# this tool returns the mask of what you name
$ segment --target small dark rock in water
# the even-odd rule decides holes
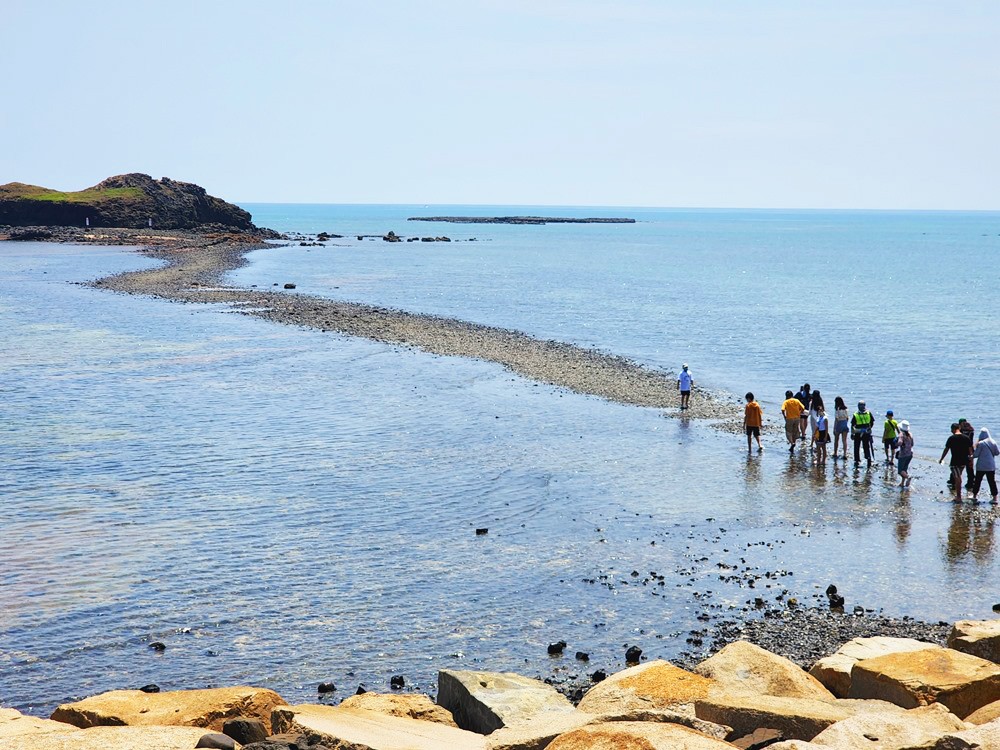
[[[549,655],[561,655],[567,644],[565,641],[560,640],[556,643],[548,645],[547,651]]]
[[[476,528],[475,532],[477,536],[480,536],[488,534],[488,528]]]
[[[855,616],[863,616],[865,611],[863,607],[859,605],[854,607],[853,612]]]
[[[830,608],[834,610],[843,609],[845,602],[844,597],[837,594],[829,596],[829,604]]]
[[[150,683],[146,685],[139,688],[140,691],[146,693],[159,693],[160,689],[158,685]]]
[[[284,289],[295,289],[296,285],[293,283],[285,283],[283,286]]]
[[[318,685],[318,693],[323,694],[335,692],[336,688],[335,684],[332,682],[323,682]]]
[[[264,740],[269,735],[263,724],[260,720],[254,718],[242,717],[237,717],[227,720],[223,725],[223,733],[243,745]]]
[[[403,675],[393,675],[390,680],[390,687],[397,690],[402,689],[405,685],[405,681]]]
[[[368,692],[366,688],[365,688],[363,684],[359,684],[359,685],[355,694],[358,695],[364,694]]]
[[[149,648],[158,652],[163,652],[166,648],[165,644],[157,641],[158,642],[153,642],[149,644]]]
[[[218,733],[210,733],[201,737],[195,748],[211,748],[217,750],[235,750],[236,744],[234,739],[224,734]]]
[[[586,662],[589,661],[589,654],[585,652],[579,651],[574,655],[577,660]]]
[[[627,663],[639,663],[642,653],[642,649],[634,646],[628,648],[626,652],[625,657]]]
[[[837,595],[838,591],[837,586],[831,583],[826,590],[826,596],[831,598],[836,595]]]
[[[606,679],[607,675],[606,671],[602,669],[597,669],[591,676],[591,680],[596,683],[600,682]]]
[[[1000,603],[996,604],[993,604],[992,611],[996,613],[1000,613]]]

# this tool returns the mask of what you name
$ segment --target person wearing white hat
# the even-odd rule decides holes
[[[689,408],[690,397],[694,382],[687,363],[682,364],[682,370],[678,378],[678,386],[681,398],[680,409],[684,410]]]
[[[908,472],[908,468],[913,456],[913,450],[914,440],[910,429],[910,425],[907,420],[903,420],[898,423],[899,431],[897,449],[897,468],[900,478],[900,488],[909,487],[911,478]]]

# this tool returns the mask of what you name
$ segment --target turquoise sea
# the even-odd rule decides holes
[[[753,389],[773,419],[785,390],[809,382],[831,402],[836,394],[911,421],[917,443],[913,488],[900,494],[892,470],[811,465],[808,451],[789,457],[775,428],[762,455],[747,456],[744,439],[649,409],[622,406],[522,379],[495,365],[259,321],[218,306],[186,305],[96,291],[74,283],[151,263],[125,249],[0,243],[0,489],[7,509],[0,539],[0,701],[43,715],[60,702],[105,690],[155,682],[165,689],[241,683],[271,686],[293,702],[314,700],[316,683],[333,680],[342,698],[358,688],[388,689],[390,675],[404,674],[409,688],[433,692],[436,669],[465,667],[561,677],[623,667],[624,644],[638,644],[649,657],[675,658],[691,648],[686,639],[759,596],[778,608],[783,591],[809,605],[833,582],[853,605],[930,620],[987,617],[999,599],[993,506],[949,503],[937,457],[955,418],[1000,429],[1000,343],[992,313],[1000,275],[1000,213],[668,210],[574,207],[245,205],[258,224],[289,232],[341,234],[322,247],[281,246],[257,252],[229,281],[243,286],[295,282],[296,291],[452,317],[594,347],[672,372],[688,361],[699,385],[735,397]],[[410,215],[634,216],[636,224],[516,226],[407,223]],[[772,575],[751,591],[719,574],[723,565]],[[449,236],[453,242],[388,243],[356,237],[390,232],[405,236]],[[544,647],[563,638],[568,656],[553,660]],[[572,660],[576,650],[590,652],[589,665]]]

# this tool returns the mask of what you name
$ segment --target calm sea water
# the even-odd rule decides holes
[[[640,645],[650,657],[672,658],[686,650],[685,635],[752,597],[788,590],[805,602],[834,581],[853,604],[929,619],[987,616],[998,597],[993,508],[948,503],[936,457],[954,417],[1000,426],[1000,401],[992,387],[1000,355],[991,317],[1000,242],[1000,214],[667,211],[564,208],[250,205],[257,223],[283,230],[344,234],[326,247],[261,250],[231,281],[262,286],[292,281],[304,292],[457,317],[604,349],[673,371],[686,360],[702,384],[736,393],[755,389],[772,415],[784,389],[804,382],[911,420],[921,450],[912,491],[900,496],[891,471],[810,466],[808,454],[789,457],[774,435],[765,454],[746,457],[744,441],[646,409],[607,403],[515,377],[498,366],[267,323],[214,306],[184,305],[99,292],[73,283],[148,263],[127,250],[26,244],[0,244],[0,489],[7,509],[0,539],[0,701],[40,715],[66,699],[155,681],[165,689],[239,683],[271,686],[293,701],[313,700],[317,682],[334,680],[342,698],[358,686],[387,690],[390,675],[402,673],[413,688],[433,691],[437,668],[514,669],[525,674],[574,674],[623,666],[624,643]],[[637,225],[510,226],[407,224],[413,214],[634,215]],[[750,591],[719,579],[719,563],[758,571],[792,571]],[[355,236],[391,231],[477,242],[390,244]],[[545,645],[560,638],[592,656],[589,666],[547,657]],[[147,648],[156,639],[168,645],[163,655]]]

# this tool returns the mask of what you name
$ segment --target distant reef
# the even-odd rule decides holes
[[[158,229],[195,229],[208,225],[248,231],[257,231],[248,212],[221,199],[208,195],[205,189],[197,185],[164,178],[157,180],[145,174],[131,173],[107,178],[95,186],[76,192],[64,192],[16,182],[0,185],[0,225],[21,226],[84,226],[126,228],[143,228],[151,225]]]
[[[490,217],[464,216],[440,216],[438,217],[410,217],[407,221],[445,222],[456,223],[497,224],[542,225],[549,223],[565,223],[582,224],[597,223],[608,224],[635,223],[635,219],[629,218],[579,218],[524,216]]]

